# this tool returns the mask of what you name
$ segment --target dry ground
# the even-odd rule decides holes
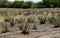
[[[0,38],[60,38],[60,28],[52,28],[55,26],[46,22],[45,24],[37,25],[38,29],[37,27],[37,30],[31,30],[31,33],[27,35],[21,34],[21,31],[17,31],[5,33],[0,34]]]

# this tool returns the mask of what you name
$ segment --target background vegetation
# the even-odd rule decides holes
[[[0,1],[0,7],[4,8],[2,7],[7,8],[57,8],[58,7],[59,9],[60,5],[60,0],[43,0],[39,2],[35,3],[31,1],[23,2],[25,1],[18,1],[10,2],[6,0],[2,1]]]

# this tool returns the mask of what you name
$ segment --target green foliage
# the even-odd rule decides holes
[[[0,7],[5,7],[5,3],[8,1],[0,1]]]
[[[11,8],[13,3],[11,2],[7,2],[4,4],[6,8]]]
[[[28,2],[24,2],[22,7],[25,8],[31,8],[31,7],[33,3],[34,2],[29,1]]]
[[[41,8],[43,3],[44,2],[39,2],[35,5],[36,7],[37,8]]]
[[[33,3],[31,7],[32,8],[36,8],[36,3]]]
[[[13,3],[13,7],[16,8],[22,8],[22,6],[24,2],[25,1],[14,1]]]
[[[46,6],[47,7],[60,7],[59,3],[60,5],[60,0],[43,0],[43,2]]]
[[[13,8],[49,8],[56,7],[60,7],[60,0],[43,0],[37,3],[34,3],[31,1],[24,2],[24,0],[15,0],[14,2],[10,2],[6,0],[2,0],[1,2],[0,0],[0,7]]]

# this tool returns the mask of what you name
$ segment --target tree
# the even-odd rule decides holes
[[[30,7],[34,4],[33,3],[32,1],[27,1],[29,2],[24,2],[22,7],[25,8],[32,8]]]
[[[22,6],[24,2],[25,1],[14,1],[13,3],[13,7],[16,8],[22,8]]]
[[[38,4],[37,2],[35,6],[38,8],[41,8],[43,3],[44,2],[38,2]]]
[[[5,5],[4,5],[7,1],[8,0],[4,1],[0,1],[0,7],[5,7]]]
[[[36,3],[33,3],[31,7],[32,8],[36,8]]]
[[[50,6],[55,7],[60,7],[60,0],[43,0],[44,5],[46,5],[46,7],[52,7]]]
[[[12,7],[12,2],[9,2],[9,1],[5,3],[5,7],[10,8]]]
[[[0,0],[1,1],[8,1],[6,0]]]

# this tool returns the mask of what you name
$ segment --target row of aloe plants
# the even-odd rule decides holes
[[[53,27],[60,27],[60,19],[59,21],[60,17],[59,15],[54,15],[56,14],[52,15],[53,14],[48,15],[48,16],[46,19],[47,14],[46,16],[42,15],[37,15],[33,14],[28,16],[20,15],[15,16],[7,15],[6,15],[4,20],[6,21],[4,22],[10,22],[11,23],[11,27],[12,27],[17,23],[21,24],[22,25],[23,25],[22,28],[22,33],[25,34],[29,34],[30,32],[30,30],[33,26],[35,21],[38,20],[39,20],[40,24],[44,24],[46,20],[47,19],[51,22],[50,23],[54,24],[55,26]],[[9,30],[8,29],[6,26],[6,29],[4,25],[5,30]],[[23,24],[21,23],[25,23]],[[21,28],[20,27],[20,29],[21,29]],[[5,32],[6,32],[7,31],[5,31]]]
[[[22,33],[26,34],[30,33],[30,30],[33,26],[35,21],[38,20],[40,21],[40,24],[45,23],[45,19],[44,16],[40,15],[37,15],[37,16],[33,14],[28,16],[20,15],[12,16],[7,14],[7,15],[3,17],[5,18],[4,21],[6,22],[10,22],[12,28],[15,24],[17,24],[18,23],[24,26],[21,27],[20,30],[22,27]],[[4,24],[4,27],[5,31],[3,32],[5,32],[9,31],[7,25],[5,26]],[[24,23],[25,24],[23,24],[23,23]],[[19,27],[20,27],[20,26],[19,25]]]

